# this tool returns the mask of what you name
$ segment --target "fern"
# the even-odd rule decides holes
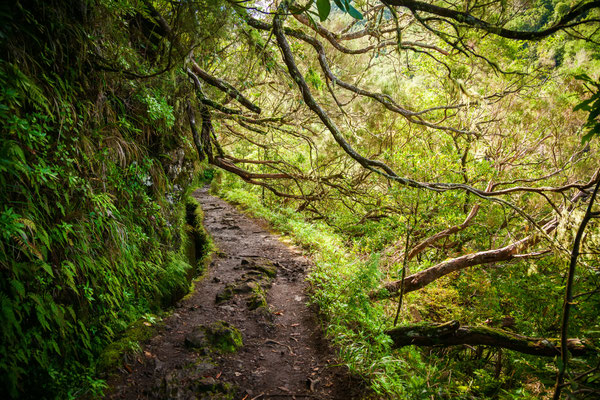
[[[0,306],[2,310],[3,320],[2,324],[3,328],[11,331],[15,331],[16,334],[20,334],[21,332],[19,321],[17,319],[14,312],[14,306],[12,302],[9,297],[2,293],[0,293]],[[9,337],[13,335],[10,335],[3,331],[5,337]]]

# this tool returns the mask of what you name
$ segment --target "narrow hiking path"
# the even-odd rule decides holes
[[[335,356],[324,341],[313,311],[306,306],[305,275],[310,264],[301,252],[280,242],[277,235],[270,233],[266,224],[242,214],[226,202],[208,194],[208,188],[203,188],[192,194],[200,203],[205,215],[204,225],[218,247],[204,279],[196,283],[193,293],[177,304],[174,313],[166,319],[158,334],[145,345],[143,353],[117,381],[111,382],[113,399],[252,399],[285,398],[346,399],[360,398],[359,384],[349,376],[343,367],[333,367]],[[237,347],[236,338],[239,331],[244,345],[233,352],[218,351],[217,348],[232,350]]]

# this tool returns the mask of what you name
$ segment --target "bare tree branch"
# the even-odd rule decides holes
[[[469,27],[476,28],[495,35],[511,39],[522,40],[535,40],[543,38],[565,29],[579,25],[589,23],[596,23],[600,20],[592,18],[577,20],[582,17],[589,11],[595,9],[600,9],[600,1],[581,2],[573,6],[567,14],[549,28],[538,31],[519,31],[507,29],[500,26],[493,25],[470,14],[420,1],[410,0],[381,0],[385,4],[408,8],[413,12],[420,11],[454,20]]]
[[[541,238],[536,235],[530,235],[524,238],[499,249],[488,250],[461,256],[450,260],[444,261],[436,265],[419,272],[412,274],[404,279],[404,289],[405,293],[417,290],[440,278],[453,272],[459,271],[473,266],[511,260],[518,256],[519,252],[538,243]],[[380,299],[395,295],[402,288],[402,280],[390,282],[385,284],[382,288],[371,293],[370,297],[373,299]],[[547,234],[555,230],[559,223],[558,218],[554,218],[543,226],[543,230]]]
[[[262,110],[244,96],[237,89],[227,82],[219,78],[212,76],[202,69],[200,67],[196,62],[192,60],[191,62],[192,70],[202,79],[209,84],[213,86],[226,93],[235,99],[241,104],[250,110],[254,112],[260,114]]]

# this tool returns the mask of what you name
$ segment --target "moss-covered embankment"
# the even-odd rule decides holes
[[[193,281],[201,277],[205,271],[207,263],[211,256],[213,245],[211,238],[203,227],[203,212],[197,201],[189,195],[185,202],[185,224],[183,230],[183,244],[178,262],[181,268],[164,282],[165,290],[156,300],[156,314],[145,315],[129,325],[117,338],[103,350],[98,359],[96,371],[103,377],[115,372],[121,367],[126,368],[132,356],[141,351],[141,345],[153,337],[162,327],[160,315],[167,309],[193,290]]]

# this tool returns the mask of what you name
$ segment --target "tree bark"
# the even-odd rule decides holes
[[[560,337],[561,357],[561,362],[559,366],[556,380],[555,391],[553,396],[553,400],[559,400],[561,392],[569,358],[568,343],[567,337],[569,324],[570,310],[573,303],[573,288],[576,265],[580,252],[581,243],[585,229],[590,220],[599,214],[593,212],[593,208],[594,202],[600,188],[600,182],[598,182],[591,196],[584,216],[575,236],[567,277],[567,281],[565,291],[565,295],[561,320],[561,333]]]
[[[404,292],[406,293],[417,290],[446,275],[472,266],[510,260],[518,256],[519,252],[539,242],[540,237],[535,235],[531,235],[502,248],[490,250],[464,255],[450,260],[444,261],[436,265],[411,275],[404,279]],[[381,299],[389,297],[397,293],[400,289],[402,285],[402,280],[397,280],[386,284],[381,288],[372,292],[369,296],[373,299]],[[543,226],[544,233],[548,233],[554,230],[558,225],[558,218],[555,218]]]
[[[484,345],[512,350],[527,354],[552,357],[560,355],[560,343],[558,339],[535,338],[519,335],[505,330],[482,326],[461,326],[457,320],[441,324],[431,323],[421,323],[401,326],[385,332],[393,339],[393,346],[397,348],[410,345],[423,346],[450,346],[467,344],[468,345]],[[582,339],[567,339],[567,345],[570,353],[576,356],[599,352],[596,347]]]

